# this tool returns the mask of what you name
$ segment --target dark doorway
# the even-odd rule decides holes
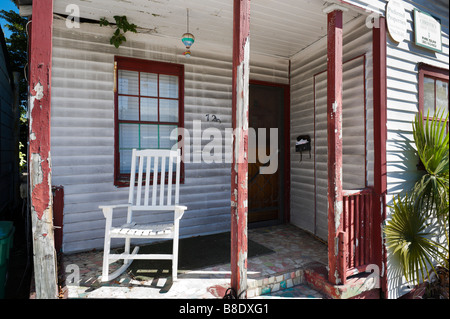
[[[285,149],[285,112],[288,95],[288,86],[259,82],[251,82],[249,93],[249,126],[254,129],[254,133],[253,144],[249,135],[248,192],[248,223],[261,223],[266,224],[283,222],[285,211],[289,207],[286,203],[285,171],[285,158],[286,154]],[[272,134],[270,128],[277,129],[278,135],[276,140]],[[263,136],[259,133],[258,129],[265,129],[265,142]],[[274,171],[268,174],[267,171]],[[262,173],[266,169],[266,174]],[[272,138],[272,147],[270,142]]]

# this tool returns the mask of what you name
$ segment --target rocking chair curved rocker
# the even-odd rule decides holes
[[[103,282],[112,280],[124,272],[130,265],[134,259],[159,259],[172,260],[172,279],[177,281],[178,257],[179,223],[187,207],[178,205],[179,201],[180,167],[181,158],[180,151],[164,150],[139,150],[133,149],[132,156],[128,204],[98,206],[102,210],[106,220],[102,277]],[[130,242],[132,238],[154,238],[173,239],[173,249],[172,254],[137,254],[140,247],[136,246],[130,254]],[[138,224],[133,221],[133,211],[143,211],[151,213],[169,211],[174,211],[173,223],[163,224]],[[113,211],[117,208],[127,208],[127,223],[117,227],[112,227]],[[123,254],[111,254],[110,249],[112,237],[125,239],[125,248]],[[109,275],[109,265],[119,259],[124,259],[124,265]],[[168,166],[166,174],[166,161],[168,161]],[[175,185],[174,196],[172,189]],[[172,171],[176,165],[175,173]],[[175,176],[175,184],[172,183]],[[167,187],[164,186],[167,179]],[[144,163],[146,168],[144,174]]]

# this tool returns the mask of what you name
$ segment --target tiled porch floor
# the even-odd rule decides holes
[[[222,298],[230,283],[230,263],[226,264],[192,271],[178,275],[178,281],[173,283],[164,278],[156,280],[140,281],[131,278],[126,272],[113,281],[105,283],[100,282],[103,255],[101,250],[62,256],[62,267],[67,277],[77,273],[71,270],[78,267],[80,275],[79,281],[75,284],[70,284],[63,288],[66,298],[189,298]],[[247,275],[248,279],[248,287],[247,294],[248,298],[278,297],[309,298],[323,298],[320,294],[308,287],[304,282],[303,268],[310,263],[317,262],[327,265],[327,246],[300,229],[292,225],[278,225],[263,228],[249,229],[248,234],[250,239],[273,250],[273,253],[248,259]]]

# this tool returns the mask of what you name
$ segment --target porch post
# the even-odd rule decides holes
[[[374,205],[373,226],[373,235],[372,242],[374,254],[374,261],[380,270],[380,280],[382,293],[385,293],[387,299],[386,252],[386,248],[383,242],[382,231],[382,224],[386,218],[387,169],[386,151],[387,131],[386,122],[387,124],[387,67],[386,52],[387,48],[386,29],[386,21],[385,17],[379,17],[377,26],[373,28],[373,72],[374,76],[373,89],[374,100],[373,104],[374,114],[373,118],[374,124],[374,189],[375,193],[373,205]],[[383,268],[386,271],[382,272]]]
[[[36,291],[36,298],[49,299],[58,299],[56,260],[54,241],[51,184],[50,128],[50,112],[51,100],[50,96],[51,78],[52,46],[53,0],[40,0],[33,2],[30,44],[30,67],[29,72],[30,94],[29,107],[30,111],[29,134],[29,168],[33,248],[34,262],[34,271]]]
[[[329,272],[328,276],[329,280],[332,284],[339,284],[345,282],[345,267],[342,260],[339,260],[339,240],[342,235],[343,229],[343,207],[342,184],[342,77],[342,55],[343,37],[342,33],[343,19],[343,10],[347,10],[337,5],[332,5],[323,10],[327,15],[327,125],[328,147],[328,258]]]
[[[247,280],[247,247],[248,243],[247,236],[248,188],[248,115],[249,67],[249,47],[250,13],[250,0],[234,0],[233,11],[233,45],[232,100],[232,123],[234,132],[232,166],[231,167],[231,286],[236,292],[239,298],[246,298]]]

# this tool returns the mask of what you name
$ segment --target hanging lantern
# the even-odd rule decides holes
[[[184,33],[182,37],[182,41],[186,47],[186,49],[189,49],[194,42],[195,41],[195,37],[190,33]]]
[[[182,37],[182,41],[186,47],[186,51],[184,53],[185,56],[188,57],[191,55],[190,48],[193,43],[194,43],[195,39],[195,37],[190,33],[184,33]]]
[[[190,49],[195,40],[195,38],[193,34],[189,33],[189,9],[187,9],[187,32],[183,34],[182,39],[183,44],[186,46],[186,50],[184,53],[184,54],[186,57],[190,57],[191,54]]]

